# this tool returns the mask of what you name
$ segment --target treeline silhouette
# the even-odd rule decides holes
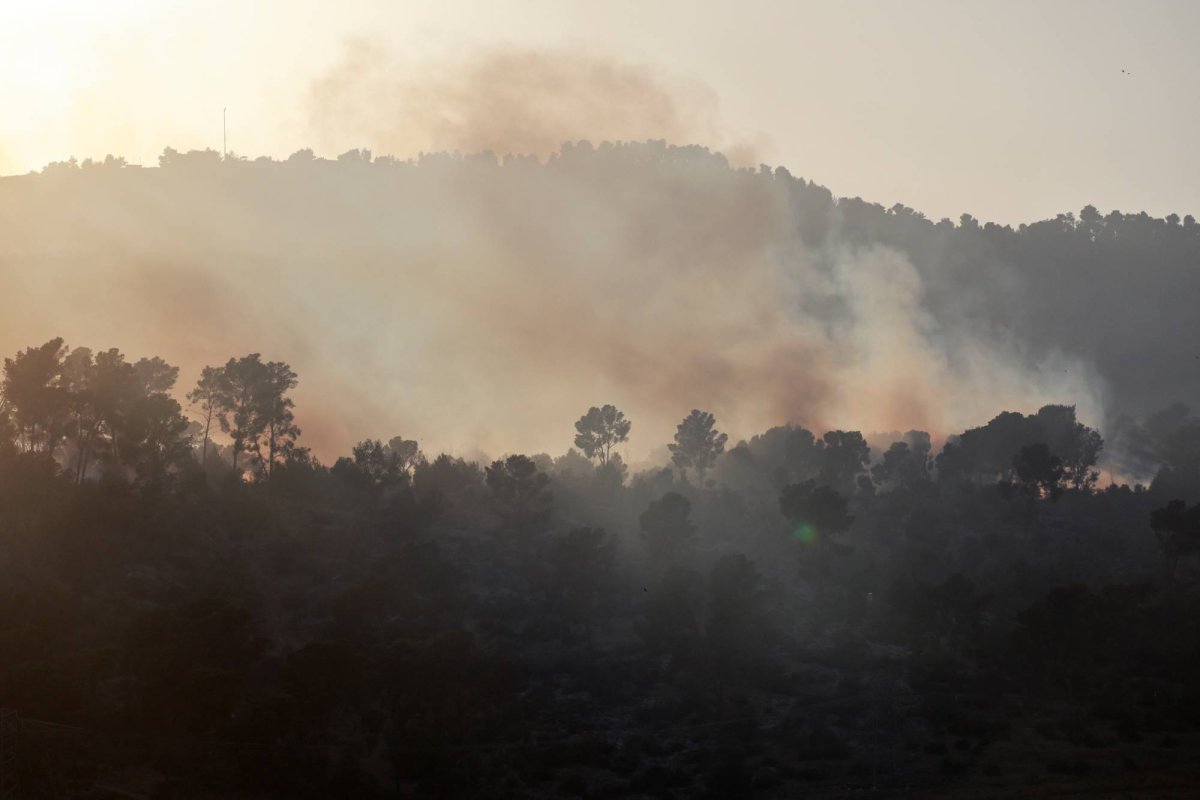
[[[413,439],[365,440],[327,466],[303,447],[290,396],[300,379],[287,364],[254,353],[205,367],[186,390],[191,418],[174,396],[179,371],[157,356],[131,362],[119,350],[94,351],[55,339],[5,358],[0,407],[0,702],[24,718],[13,764],[25,796],[395,796],[839,796],[848,791],[960,788],[1017,794],[1086,786],[1173,797],[1193,786],[1200,741],[1200,422],[1179,404],[1123,425],[1121,434],[1156,475],[1149,486],[1108,483],[1096,471],[1104,441],[1067,406],[1049,405],[1030,415],[1007,411],[936,446],[921,430],[877,436],[783,425],[731,445],[712,413],[682,409],[668,465],[631,475],[619,452],[637,421],[610,404],[583,409],[559,456],[514,453],[484,465],[447,454],[425,455]]]

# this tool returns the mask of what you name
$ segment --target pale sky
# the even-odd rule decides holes
[[[551,1],[442,0],[438,3],[298,0],[251,2],[164,0],[7,0],[0,8],[0,174],[21,173],[61,159],[123,155],[135,163],[154,164],[163,147],[221,149],[221,108],[229,107],[229,148],[243,155],[282,157],[304,146],[316,147],[305,102],[313,83],[343,58],[349,41],[368,40],[404,59],[453,59],[488,46],[583,49],[659,71],[677,81],[708,86],[718,99],[720,124],[729,137],[755,142],[757,159],[826,185],[838,195],[856,195],[888,205],[899,201],[935,218],[965,213],[1012,224],[1094,204],[1104,210],[1200,213],[1200,4],[1192,2],[811,2]],[[333,149],[370,145],[346,135]]]

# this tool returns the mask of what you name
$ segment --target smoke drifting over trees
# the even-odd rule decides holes
[[[327,159],[303,149],[284,161],[165,149],[157,166],[67,161],[0,182],[0,354],[0,705],[22,716],[19,775],[30,796],[469,796],[796,797],[913,789],[926,795],[975,783],[993,794],[1066,793],[1087,781],[1165,795],[1196,783],[1200,614],[1200,369],[1194,336],[1200,233],[1194,219],[1084,210],[1013,228],[840,197],[781,168],[740,168],[707,147],[586,140],[659,133],[722,140],[710,98],[648,71],[581,54],[495,50],[406,83],[382,53],[364,46],[312,88],[312,115],[323,142],[357,131],[373,146],[453,148],[404,160],[357,149]]]
[[[636,796],[736,794],[841,796],[847,786],[942,788],[968,779],[990,790],[1041,787],[1058,793],[1082,778],[1123,785],[1151,757],[1166,788],[1187,784],[1195,750],[1195,648],[1197,591],[1200,586],[1200,423],[1181,405],[1119,424],[1128,448],[1155,470],[1151,485],[1096,487],[1103,438],[1068,406],[1046,405],[1029,415],[1007,411],[951,437],[935,454],[928,432],[913,430],[866,439],[860,431],[775,426],[729,448],[718,417],[695,408],[676,425],[671,466],[630,472],[615,451],[636,424],[615,405],[594,406],[558,434],[561,456],[515,453],[484,464],[443,453],[431,458],[413,438],[363,439],[327,467],[302,444],[291,395],[304,384],[289,364],[254,353],[203,367],[188,397],[201,418],[189,422],[172,396],[179,370],[155,355],[132,363],[118,350],[96,351],[55,339],[5,358],[0,389],[0,576],[0,705],[19,707],[29,760],[8,767],[35,793],[143,786],[184,796],[480,795],[617,793]]]
[[[409,429],[448,449],[548,449],[555,431],[598,397],[611,397],[639,421],[629,451],[642,458],[673,428],[678,410],[702,401],[736,438],[790,419],[817,428],[924,429],[938,439],[1003,409],[1031,412],[1047,403],[1074,403],[1084,419],[1104,429],[1120,413],[1144,414],[1196,390],[1193,347],[1176,332],[1194,292],[1199,229],[1192,220],[1084,211],[1013,229],[963,219],[933,223],[909,209],[841,199],[782,170],[736,170],[703,149],[650,144],[568,146],[544,164],[521,158],[434,155],[403,163],[355,151],[331,162],[299,154],[285,163],[220,159],[213,153],[164,153],[161,168],[51,165],[43,174],[0,181],[5,233],[0,254],[15,283],[2,301],[6,350],[59,335],[76,342],[100,328],[133,353],[163,353],[189,376],[247,342],[285,357],[310,380],[298,392],[298,420],[315,452],[329,456],[366,432]]]

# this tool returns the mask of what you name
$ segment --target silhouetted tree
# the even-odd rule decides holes
[[[790,427],[782,429],[774,429],[786,431],[782,442],[781,463],[789,482],[805,480],[820,468],[821,449],[814,437],[813,433],[801,427]],[[753,438],[751,444],[752,450],[754,443]]]
[[[1100,475],[1094,468],[1104,444],[1099,432],[1086,426],[1077,420],[1075,406],[1048,405],[1041,408],[1031,419],[1031,427],[1035,428],[1042,441],[1061,462],[1063,470],[1063,481],[1065,485],[1075,489],[1092,489]]]
[[[823,436],[819,459],[820,465],[818,481],[846,494],[853,493],[858,487],[858,477],[866,470],[870,460],[870,447],[859,431],[829,431]]]
[[[930,479],[930,439],[927,433],[916,431],[909,431],[905,436],[905,440],[892,443],[879,462],[872,466],[870,472],[875,484],[892,488],[909,489],[926,482]]]
[[[1076,420],[1074,407],[1049,405],[1040,409],[1035,415],[1027,416],[1014,412],[1003,412],[983,427],[968,430],[948,444],[936,461],[940,478],[956,478],[985,482],[1011,482],[1014,477],[1014,459],[1023,447],[1044,443],[1060,460],[1066,484],[1078,489],[1091,489],[1099,476],[1093,469],[1103,443],[1099,434]]]
[[[730,449],[718,463],[721,481],[744,492],[755,493],[763,492],[773,498],[785,485],[813,477],[819,469],[820,450],[823,444],[817,441],[811,431],[791,424],[772,428]]]
[[[93,386],[95,365],[91,349],[84,347],[79,347],[72,350],[64,359],[62,366],[62,387],[66,394],[69,420],[67,434],[74,450],[74,479],[77,484],[82,483],[92,454],[93,445],[100,432],[102,420],[93,395]]]
[[[134,368],[116,347],[96,353],[94,366],[89,379],[89,390],[102,424],[102,441],[104,445],[100,455],[111,469],[118,470],[124,465],[126,421],[137,396],[145,391]]]
[[[226,375],[222,368],[206,366],[202,370],[196,385],[187,395],[188,402],[199,407],[202,419],[203,432],[202,437],[201,465],[206,467],[212,422],[220,406],[221,399],[228,394],[229,390],[225,383]]]
[[[266,362],[254,390],[255,413],[258,419],[255,428],[258,434],[250,438],[247,450],[257,457],[261,471],[269,481],[277,463],[288,459],[301,432],[294,422],[294,403],[287,393],[297,385],[298,377],[287,364],[280,362]]]
[[[50,454],[57,445],[63,431],[67,402],[66,393],[61,384],[62,361],[67,352],[61,338],[56,338],[37,348],[29,348],[4,361],[4,381],[0,387],[11,419],[17,429],[19,446],[23,451]]]
[[[472,494],[484,485],[486,475],[476,462],[470,462],[441,453],[433,461],[420,463],[414,468],[413,485],[418,495],[428,499],[441,498],[450,498],[459,500],[465,503],[470,501]]]
[[[715,417],[710,413],[694,409],[677,427],[674,443],[669,444],[673,462],[685,472],[690,469],[696,473],[699,483],[703,485],[705,472],[715,463],[717,456],[724,451],[727,435],[715,430]]]
[[[425,457],[421,451],[417,441],[404,439],[401,435],[390,438],[384,448],[388,457],[393,459],[399,471],[406,476],[411,476],[417,467],[425,461]]]
[[[248,453],[255,457],[259,472],[269,480],[277,463],[287,459],[295,448],[295,442],[301,431],[294,423],[294,403],[287,394],[297,383],[297,377],[287,364],[280,362],[262,362],[260,354],[254,353],[238,359],[232,358],[222,367],[209,374],[214,393],[212,400],[220,428],[233,439],[232,466],[236,472],[240,454]]]
[[[16,442],[17,432],[9,416],[6,404],[2,396],[0,398],[0,470],[7,468],[15,459],[17,452]]]
[[[625,418],[624,414],[611,405],[605,405],[601,408],[593,407],[574,424],[577,432],[573,443],[590,459],[596,458],[602,466],[608,463],[610,452],[615,445],[627,441],[631,426],[631,422]]]
[[[546,474],[538,470],[536,465],[529,457],[522,455],[512,455],[503,460],[497,460],[486,468],[486,482],[494,497],[499,513],[509,525],[517,530],[535,532],[541,529],[547,521],[550,513],[552,496],[549,488],[550,480]]]
[[[258,412],[257,399],[265,370],[259,354],[255,353],[239,359],[231,358],[220,370],[219,384],[220,392],[216,399],[217,405],[216,416],[222,431],[232,438],[232,468],[237,471],[240,456],[261,431],[262,419]]]
[[[332,469],[344,472],[353,471],[356,480],[367,486],[378,487],[398,480],[400,475],[399,467],[395,459],[390,457],[380,440],[364,440],[353,446],[351,458],[339,458]]]
[[[157,357],[140,360],[133,365],[136,387],[122,416],[126,463],[131,466],[142,481],[153,483],[160,482],[170,470],[181,467],[191,456],[192,445],[187,433],[190,422],[183,416],[181,406],[169,393],[176,381],[179,370]]]
[[[412,470],[424,461],[416,442],[393,436],[387,445],[378,440],[364,440],[353,446],[351,457],[340,457],[332,469],[339,475],[360,486],[376,488],[386,488],[409,482]]]
[[[1061,459],[1051,453],[1047,445],[1038,443],[1021,448],[1013,460],[1013,468],[1017,479],[1024,488],[1036,497],[1047,496],[1056,500],[1061,493],[1064,470]]]

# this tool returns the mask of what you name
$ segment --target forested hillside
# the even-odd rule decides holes
[[[695,409],[676,426],[669,465],[631,475],[618,451],[638,422],[611,405],[592,407],[561,435],[564,455],[515,454],[483,464],[424,452],[414,439],[364,440],[326,466],[304,449],[291,395],[300,378],[287,364],[253,354],[206,367],[193,385],[176,385],[177,370],[158,357],[135,360],[54,340],[5,359],[0,467],[0,706],[16,709],[5,742],[25,797],[503,796],[842,796],[849,792],[1004,792],[1113,789],[1145,796],[1174,796],[1196,776],[1200,505],[1200,422],[1179,407],[1129,427],[1160,466],[1151,487],[1106,485],[1094,468],[1104,442],[1068,405],[1001,414],[936,449],[920,430],[867,441],[860,432],[781,426],[733,444],[711,414]],[[191,421],[170,393],[187,391]]]
[[[0,347],[0,738],[0,789],[29,797],[512,797],[1185,796],[1200,778],[1200,431],[1195,301],[1200,294],[1200,228],[1194,220],[1085,210],[1013,229],[844,199],[782,170],[733,170],[715,153],[654,143],[566,147],[550,161],[438,155],[404,163],[355,150],[329,162],[304,151],[283,162],[166,151],[158,168],[64,163],[0,183]]]

